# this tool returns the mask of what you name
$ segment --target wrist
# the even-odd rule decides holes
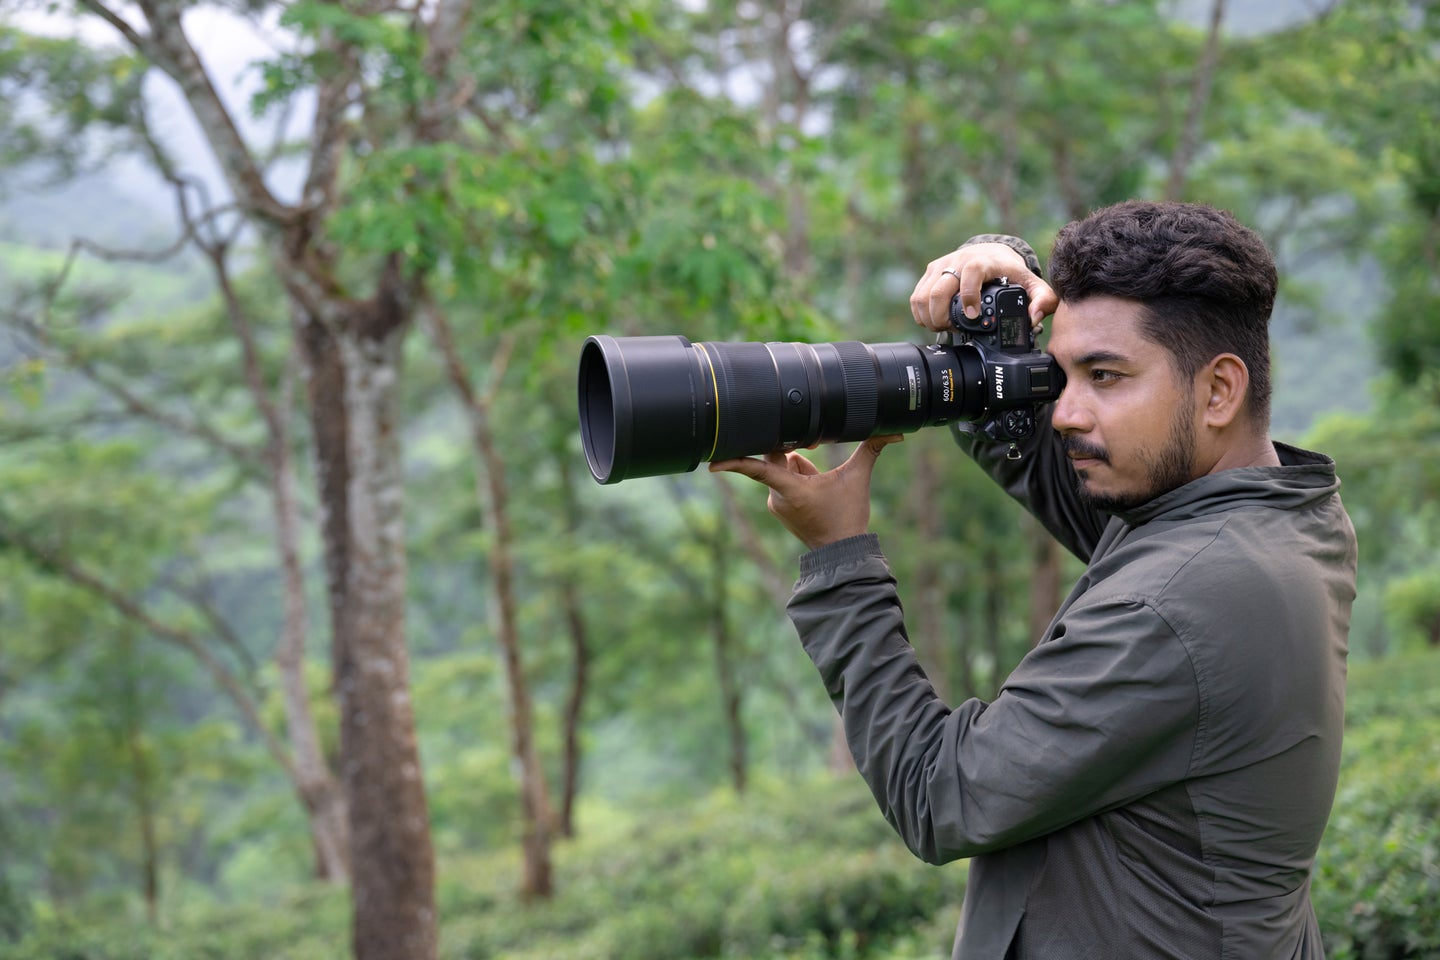
[[[878,535],[872,532],[865,532],[826,543],[815,547],[800,557],[800,570],[803,577],[822,570],[874,557],[883,557],[879,543]]]

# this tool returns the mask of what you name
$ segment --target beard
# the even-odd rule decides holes
[[[1163,494],[1186,484],[1193,478],[1195,451],[1195,428],[1191,411],[1183,407],[1176,408],[1165,443],[1159,449],[1136,451],[1145,482],[1142,488],[1131,492],[1103,492],[1092,490],[1085,478],[1076,471],[1076,490],[1083,503],[1099,511],[1113,514],[1132,510]],[[1092,446],[1077,437],[1064,436],[1061,443],[1066,452],[1089,457],[1108,463],[1108,453],[1102,448]]]

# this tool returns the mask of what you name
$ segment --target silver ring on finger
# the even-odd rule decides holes
[[[957,283],[960,281],[960,276],[958,272],[951,268],[946,268],[941,271],[942,275],[947,274],[952,276],[956,279]]]

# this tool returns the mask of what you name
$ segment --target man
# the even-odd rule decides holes
[[[1339,501],[1333,460],[1269,440],[1268,320],[1277,286],[1273,259],[1258,237],[1227,214],[1197,205],[1127,201],[1068,225],[1056,237],[1048,286],[1030,247],[1011,237],[979,237],[929,265],[910,302],[917,323],[945,330],[952,297],[974,310],[982,282],[1003,276],[1028,288],[1034,321],[1053,311],[1049,349],[1066,376],[1066,385],[1019,461],[1006,459],[1006,447],[957,434],[970,455],[1088,566],[1046,631],[990,703],[972,699],[952,709],[939,702],[908,644],[894,581],[868,523],[870,472],[890,437],[867,440],[841,468],[822,474],[798,453],[712,464],[768,484],[771,510],[808,548],[788,611],[840,712],[855,760],[886,816],[915,854],[932,863],[972,857],[956,958],[1319,958],[1324,953],[1309,896],[1309,874],[1334,796],[1341,746],[1346,648],[1357,558],[1353,529]]]

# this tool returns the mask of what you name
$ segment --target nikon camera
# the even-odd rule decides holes
[[[809,447],[819,443],[855,441],[955,422],[984,440],[1009,444],[1008,457],[1020,456],[1018,443],[1035,434],[1038,407],[1055,400],[1063,386],[1063,375],[1053,358],[1035,348],[1025,289],[1001,279],[982,287],[980,316],[966,318],[956,296],[949,309],[954,332],[927,346],[908,343],[692,342],[682,336],[589,337],[582,348],[578,374],[578,404],[583,447],[593,477],[603,485],[631,478],[689,472],[703,462]]]

